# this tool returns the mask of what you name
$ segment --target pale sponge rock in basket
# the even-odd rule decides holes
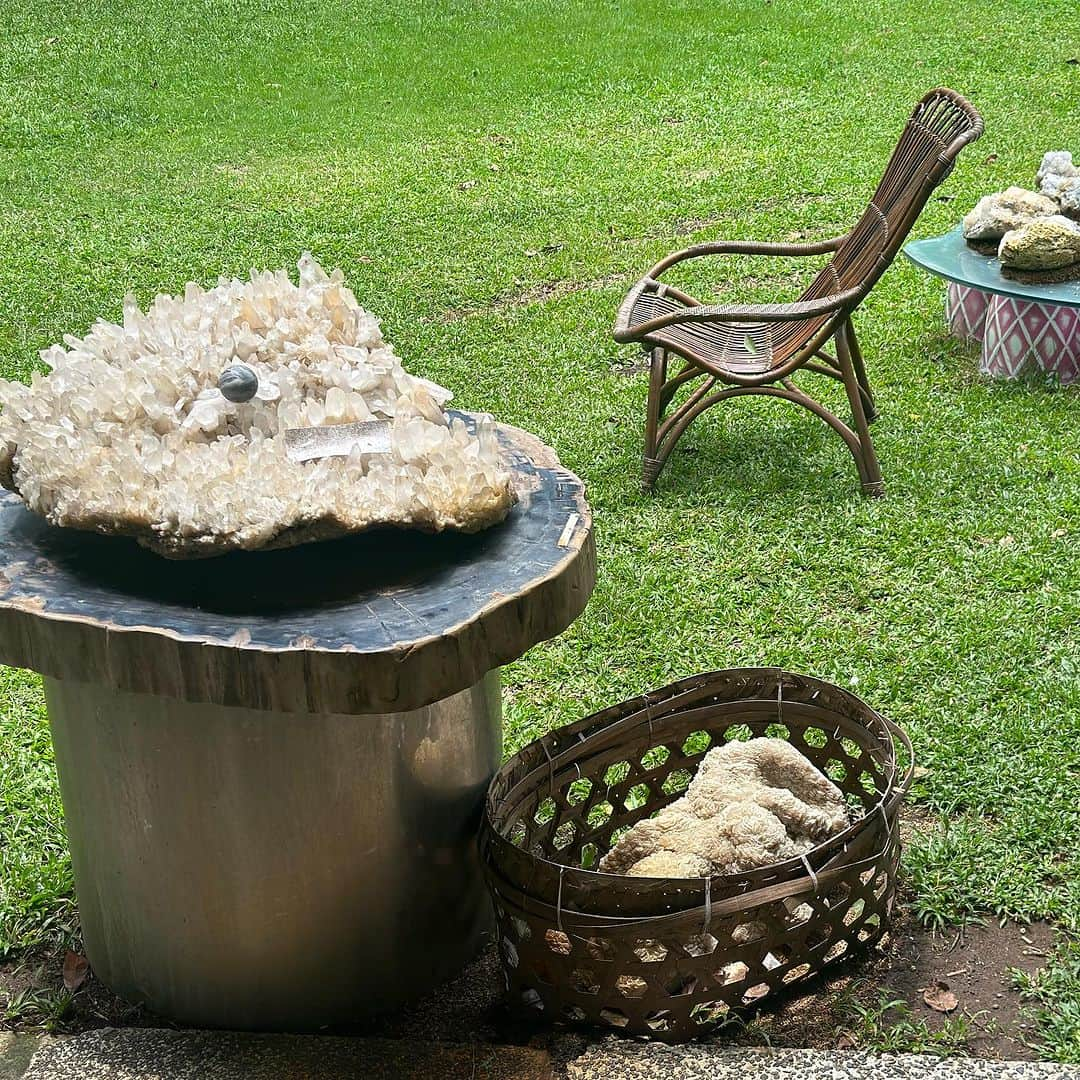
[[[683,878],[743,873],[805,854],[814,846],[843,830],[850,821],[842,792],[802,754],[784,739],[762,737],[744,741],[732,741],[708,752],[684,795],[652,817],[634,824],[599,863],[600,871],[634,876]]]
[[[122,326],[99,320],[82,340],[70,335],[40,355],[52,371],[34,374],[29,385],[0,380],[0,482],[53,524],[129,536],[167,557],[192,558],[327,539],[382,525],[420,529],[477,531],[504,519],[515,501],[510,472],[499,450],[493,421],[481,418],[475,431],[442,411],[450,392],[408,373],[383,337],[378,320],[360,307],[338,269],[328,275],[307,252],[300,258],[298,285],[284,272],[252,272],[248,280],[222,278],[209,290],[190,283],[182,296],[159,295],[144,314],[130,295],[124,300]],[[348,455],[299,462],[286,455],[285,430],[372,421],[389,423],[389,453],[372,453],[357,443]],[[242,363],[258,378],[257,391],[249,401],[231,401],[217,388],[224,369]]]

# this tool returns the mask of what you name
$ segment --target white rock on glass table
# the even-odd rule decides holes
[[[1059,212],[1058,203],[1050,197],[1018,187],[1010,187],[1004,191],[984,196],[963,219],[963,236],[970,240],[998,240],[1007,232],[1018,228],[1035,218],[1053,215]]]
[[[1080,169],[1074,164],[1071,152],[1065,151],[1049,151],[1044,156],[1036,174],[1036,180],[1041,194],[1059,199],[1061,190],[1080,176]]]
[[[327,275],[309,253],[300,259],[298,285],[284,272],[252,272],[248,281],[222,278],[210,290],[189,283],[182,296],[159,295],[144,314],[130,295],[124,300],[122,324],[97,321],[83,339],[71,335],[40,355],[52,371],[34,374],[29,385],[0,380],[0,481],[55,525],[128,535],[170,557],[198,557],[333,537],[379,525],[476,531],[505,518],[516,497],[489,418],[478,420],[476,431],[442,411],[450,392],[408,373],[382,334],[378,320],[360,307],[339,270]],[[286,454],[285,429],[373,421],[390,424],[390,451],[296,462]],[[223,371],[241,363],[253,372],[259,387],[249,401],[229,401],[217,386]]]
[[[1080,175],[1069,180],[1058,189],[1057,198],[1063,214],[1076,220],[1080,220]]]

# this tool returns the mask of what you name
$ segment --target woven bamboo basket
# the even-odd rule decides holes
[[[695,1037],[737,1017],[743,1018],[884,936],[894,898],[899,849],[897,813],[912,776],[911,744],[904,733],[853,695],[823,681],[774,669],[753,668],[701,674],[593,715],[532,743],[505,763],[490,786],[480,846],[496,914],[501,959],[511,1004],[556,1021],[594,1025],[673,1042]],[[852,825],[805,856],[740,875],[698,879],[652,879],[601,873],[593,868],[627,828],[680,797],[710,746],[763,735],[786,738],[839,786],[852,809]]]

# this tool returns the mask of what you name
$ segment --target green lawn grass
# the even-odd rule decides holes
[[[120,312],[121,300],[258,268],[294,264],[302,249],[343,268],[363,304],[379,314],[408,367],[454,388],[458,404],[534,430],[587,482],[595,513],[601,573],[593,602],[574,628],[506,669],[508,749],[596,708],[695,671],[740,664],[781,664],[850,686],[910,731],[926,773],[914,793],[935,821],[910,844],[905,859],[921,918],[943,925],[978,916],[1046,917],[1080,931],[1080,524],[1079,396],[1041,385],[992,385],[975,376],[973,356],[943,336],[940,285],[900,260],[872,294],[857,323],[883,415],[874,428],[889,496],[865,501],[842,442],[809,415],[780,402],[736,402],[699,420],[650,498],[637,490],[645,379],[624,373],[635,352],[613,345],[609,330],[624,287],[665,251],[693,240],[834,236],[857,217],[914,101],[942,82],[972,97],[988,126],[916,226],[918,236],[944,231],[984,192],[1030,180],[1045,148],[1080,147],[1080,65],[1066,29],[1075,18],[1074,0],[699,1],[492,0],[415,3],[100,0],[87,4],[17,0],[0,8],[0,365],[7,376],[26,376],[39,349]],[[72,929],[71,881],[38,681],[5,671],[0,689],[0,954],[17,955]],[[1049,1055],[1080,1061],[1080,975],[1068,950],[1035,996]],[[713,283],[721,293],[752,273],[751,297],[791,299],[790,269],[720,260]]]

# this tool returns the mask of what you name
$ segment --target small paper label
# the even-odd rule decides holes
[[[576,513],[571,513],[557,542],[558,548],[566,548],[572,539],[579,520],[579,515]]]
[[[347,456],[357,449],[364,454],[385,454],[391,452],[391,425],[385,421],[369,421],[334,425],[289,429],[284,432],[287,456],[292,460],[300,462],[336,456]]]

